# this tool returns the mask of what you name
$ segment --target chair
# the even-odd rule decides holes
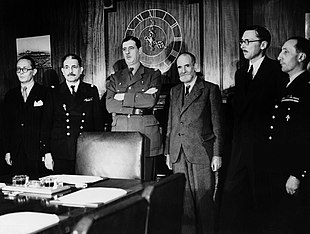
[[[149,204],[149,208],[148,217],[146,225],[146,234],[177,234],[181,232],[181,228],[183,212],[183,207],[185,184],[185,175],[182,173],[177,173],[161,179],[158,183],[147,186],[142,193],[142,197],[145,197]]]
[[[76,168],[75,167],[76,174],[91,175],[113,178],[132,179],[143,179],[144,172],[143,155],[143,136],[138,132],[84,132],[79,137],[77,143]]]
[[[141,234],[145,234],[145,226],[147,214],[148,206],[147,200],[139,195],[136,195],[107,207],[104,207],[94,213],[84,216],[75,226],[72,231],[72,234],[121,234],[130,233]]]

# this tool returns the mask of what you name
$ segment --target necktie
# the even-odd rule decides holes
[[[74,97],[76,92],[75,91],[75,86],[73,85],[69,86],[71,87],[71,93]]]
[[[134,68],[129,68],[129,77],[131,81],[133,77],[133,75],[132,70],[133,72]]]
[[[185,90],[185,95],[186,97],[189,93],[190,85],[186,85]]]
[[[24,101],[25,103],[27,99],[27,88],[25,85],[22,89],[22,94]]]
[[[253,78],[253,65],[251,65],[249,71],[248,70],[248,75],[251,81]]]

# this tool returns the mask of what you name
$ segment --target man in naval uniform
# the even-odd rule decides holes
[[[81,58],[77,55],[73,54],[69,54],[63,57],[62,63],[63,67],[61,68],[65,81],[57,87],[51,90],[47,97],[46,105],[44,109],[42,125],[42,134],[41,138],[42,149],[45,155],[44,161],[47,169],[53,170],[57,174],[75,174],[75,166],[76,144],[78,136],[83,132],[90,131],[103,131],[102,107],[99,100],[99,96],[97,87],[81,81],[81,77],[83,70]]]
[[[158,99],[161,86],[161,75],[160,71],[145,67],[140,62],[140,56],[142,52],[141,42],[137,37],[129,36],[122,40],[122,48],[123,54],[127,67],[113,74],[108,78],[107,85],[106,105],[108,112],[112,113],[113,120],[112,125],[112,131],[138,131],[144,135],[144,153],[145,159],[144,168],[145,172],[144,179],[149,180],[155,179],[156,173],[155,162],[156,156],[162,154],[162,144],[159,123],[153,114],[153,109]]]
[[[270,215],[268,228],[274,233],[304,233],[303,226],[309,218],[309,214],[303,213],[309,207],[309,178],[308,178],[310,163],[309,165],[310,126],[310,75],[306,68],[310,60],[310,41],[301,37],[292,37],[285,42],[278,57],[283,71],[289,75],[289,82],[283,92],[282,96],[274,106],[274,110],[270,118],[271,123],[268,129],[268,142],[264,156],[266,157],[266,165],[269,181],[266,185],[266,190],[270,194],[269,198]],[[306,206],[305,199],[308,199],[308,205]]]

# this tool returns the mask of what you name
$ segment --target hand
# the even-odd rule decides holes
[[[169,170],[172,170],[172,165],[170,161],[170,155],[168,154],[164,155],[166,156],[166,164]]]
[[[155,94],[158,90],[158,89],[154,87],[152,88],[151,88],[144,92],[146,94]]]
[[[287,181],[286,184],[286,190],[288,194],[293,195],[299,187],[300,182],[296,177],[292,176],[290,176]]]
[[[222,165],[222,158],[218,156],[213,156],[212,158],[211,167],[212,171],[216,171],[219,170]]]
[[[116,95],[115,93],[114,99],[119,101],[123,101],[124,99],[125,93],[117,93]]]
[[[8,165],[12,166],[12,162],[10,153],[6,153],[5,156],[5,160]]]
[[[50,170],[53,170],[54,166],[54,164],[51,153],[47,153],[46,155],[45,153],[44,164],[45,162],[45,167]]]

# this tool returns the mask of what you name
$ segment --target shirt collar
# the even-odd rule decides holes
[[[80,84],[80,80],[78,79],[76,83],[68,83],[66,80],[66,83],[70,91],[71,91],[71,86],[74,85],[75,86],[74,90],[76,91],[74,92],[77,92],[79,84]]]
[[[31,90],[34,85],[34,81],[30,82],[24,83],[21,83],[21,92],[23,89],[23,87],[27,87],[26,91],[27,93],[28,94],[29,94]]]
[[[301,74],[306,71],[304,70],[302,70],[298,72],[293,75],[294,76],[289,77],[289,81],[287,85],[285,86],[288,87],[295,79],[296,78]]]
[[[250,60],[248,71],[250,70],[251,65],[253,65],[253,70],[252,74],[254,78],[265,57],[264,55],[263,57],[262,57],[253,63],[252,64]]]
[[[190,93],[197,79],[197,75],[195,75],[195,77],[190,83],[186,83],[186,85],[184,82],[184,87],[188,86],[189,84],[190,86],[189,91]]]

